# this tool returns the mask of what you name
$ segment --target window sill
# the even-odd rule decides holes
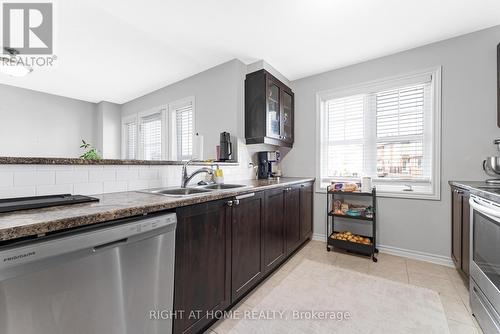
[[[414,186],[412,191],[403,191],[401,187],[393,186],[389,186],[375,185],[377,192],[377,197],[390,198],[412,199],[419,200],[433,200],[440,201],[440,195],[439,191],[435,192],[431,191],[431,187],[422,187]],[[326,184],[320,184],[318,181],[316,191],[318,193],[326,194]]]

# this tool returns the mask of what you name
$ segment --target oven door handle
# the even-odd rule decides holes
[[[495,210],[480,204],[481,203],[476,202],[472,197],[469,199],[469,203],[472,208],[482,213],[496,218],[500,218],[500,210]]]

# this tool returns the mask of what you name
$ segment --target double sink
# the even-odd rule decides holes
[[[180,187],[172,188],[160,188],[145,190],[143,192],[160,195],[174,197],[182,197],[200,194],[207,193],[218,190],[222,190],[249,187],[245,185],[233,184],[212,184],[210,185],[194,187],[188,187],[184,188]]]

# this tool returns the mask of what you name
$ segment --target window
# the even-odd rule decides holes
[[[440,97],[440,69],[371,83],[336,92],[327,92],[318,94],[319,102],[319,177],[322,188],[332,181],[356,181],[362,176],[371,176],[380,194],[388,196],[439,199]]]
[[[171,154],[170,155],[172,160],[188,160],[192,158],[193,154],[194,117],[194,101],[191,97],[183,100],[177,101],[169,105],[170,121],[170,141],[171,145],[170,150]]]
[[[137,138],[137,127],[136,116],[131,119],[125,120],[123,123],[123,136],[124,140],[123,155],[122,153],[124,159],[136,159],[136,155],[137,149],[136,150]]]
[[[164,159],[177,160],[186,160],[191,159],[193,152],[194,112],[195,108],[194,97],[179,100],[164,106],[160,106],[152,109],[128,116],[123,117],[122,122],[122,158],[127,159],[160,160]]]
[[[139,129],[140,133],[140,155],[143,160],[162,160],[162,112],[156,113],[140,117],[140,125]]]

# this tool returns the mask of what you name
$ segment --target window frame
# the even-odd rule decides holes
[[[161,141],[161,156],[160,160],[165,160],[165,150],[166,142],[165,144],[166,129],[164,125],[165,123],[165,115],[166,107],[163,105],[147,110],[138,112],[137,115],[137,156],[139,160],[144,160],[144,153],[143,148],[141,144],[141,139],[142,135],[141,130],[141,119],[150,116],[157,114],[160,114],[160,120],[162,128]]]
[[[431,117],[425,121],[431,125],[424,127],[424,146],[426,142],[425,138],[432,138],[431,150],[431,179],[430,183],[414,180],[409,181],[384,179],[383,178],[373,179],[373,183],[377,188],[377,194],[382,197],[440,200],[441,190],[441,66],[434,67],[413,72],[334,89],[317,92],[316,98],[316,175],[318,182],[316,182],[316,192],[326,193],[326,185],[330,182],[322,179],[322,163],[324,147],[322,141],[326,138],[324,134],[326,130],[325,113],[325,101],[360,94],[365,94],[375,91],[379,91],[413,84],[417,84],[432,76],[430,91],[431,97]],[[406,184],[410,184],[414,191],[402,191],[407,188]],[[359,181],[359,177],[350,179],[342,179],[342,181]],[[368,117],[376,117],[374,114]]]
[[[176,109],[190,103],[192,106],[192,126],[193,136],[196,132],[196,127],[195,118],[196,113],[195,98],[194,96],[189,96],[175,101],[146,110],[127,115],[122,116],[121,125],[121,155],[122,159],[126,158],[127,137],[126,132],[126,125],[134,121],[136,125],[136,145],[135,159],[144,160],[143,149],[141,146],[141,118],[159,113],[161,114],[162,134],[162,141],[161,145],[162,149],[161,156],[161,160],[166,160],[177,161],[175,156],[176,148],[172,147],[176,144],[176,139],[174,136],[176,132],[173,128],[176,123],[171,121],[171,116],[175,111]]]
[[[170,160],[179,161],[177,157],[177,153],[176,124],[174,120],[176,110],[185,106],[191,103],[192,109],[192,121],[193,145],[194,143],[194,136],[196,132],[195,101],[195,96],[191,96],[185,98],[174,101],[168,104],[167,111],[168,109],[168,115],[167,119],[168,125],[168,140],[167,138],[168,146],[168,156]]]
[[[126,157],[128,144],[127,141],[128,138],[127,133],[127,128],[126,128],[128,124],[135,122],[136,134],[135,146],[136,152],[134,152],[135,158],[136,159],[138,159],[138,141],[139,143],[138,125],[139,121],[138,114],[135,114],[131,115],[123,116],[121,122],[121,155],[122,159],[128,159],[127,155]]]

